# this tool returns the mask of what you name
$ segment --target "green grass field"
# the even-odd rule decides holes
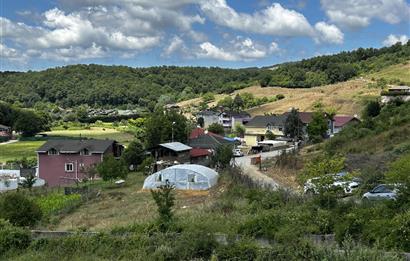
[[[96,127],[92,127],[89,129],[78,129],[70,130],[72,129],[64,130],[53,130],[49,132],[45,132],[48,136],[53,137],[79,137],[99,139],[112,139],[124,144],[127,144],[133,140],[133,135],[110,128]]]
[[[9,144],[1,145],[0,146],[0,162],[4,163],[8,161],[17,160],[26,157],[27,159],[36,158],[36,152],[35,154],[36,149],[40,147],[41,145],[45,143],[45,141],[20,141],[18,142]]]
[[[122,144],[126,145],[133,140],[133,135],[110,128],[96,127],[92,127],[89,129],[61,130],[54,130],[49,132],[45,132],[48,136],[48,138],[65,138],[67,137],[72,138],[79,137],[99,139],[111,139],[116,140]],[[37,140],[35,141],[19,141],[15,143],[0,145],[0,163],[4,163],[8,161],[17,160],[21,159],[25,157],[28,159],[36,158],[35,150],[45,143],[45,140]]]
[[[383,79],[389,80],[393,80],[398,79],[403,82],[407,84],[410,84],[410,61],[409,61],[405,64],[400,64],[391,66],[384,69],[378,72],[367,75],[366,78],[371,79],[371,78],[378,79],[385,78]]]

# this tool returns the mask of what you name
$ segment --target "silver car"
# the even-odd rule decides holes
[[[390,185],[382,184],[377,186],[370,191],[364,194],[362,197],[363,200],[396,200],[397,196],[397,190],[394,186]]]

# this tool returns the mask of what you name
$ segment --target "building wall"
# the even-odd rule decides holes
[[[202,156],[198,157],[191,157],[191,161],[190,163],[192,164],[196,164],[205,166],[209,166],[210,164],[210,156]]]
[[[382,96],[381,98],[381,102],[384,104],[391,102],[398,99],[402,100],[402,101],[406,102],[410,101],[410,95],[402,95],[398,96]]]
[[[38,155],[39,177],[45,180],[49,186],[55,186],[69,184],[74,183],[74,179],[80,179],[84,178],[85,174],[82,170],[94,164],[100,163],[103,158],[102,154],[93,154],[88,156],[77,154],[71,154],[49,155],[46,153],[39,153]],[[74,167],[72,172],[65,172],[65,163],[73,163]],[[107,155],[111,153],[108,149]]]
[[[244,140],[247,146],[253,146],[257,145],[258,137],[258,135],[246,134],[245,133]]]
[[[246,127],[245,125],[246,129],[246,130],[244,138],[246,145],[250,146],[254,146],[257,145],[257,142],[260,141],[262,136],[265,137],[266,133],[268,130],[268,129],[264,127],[265,128]],[[276,136],[282,136],[284,135],[283,131],[281,131],[277,128],[272,128],[270,131]]]
[[[219,119],[218,115],[207,115],[205,116],[200,116],[197,118],[202,117],[204,120],[204,127],[205,129],[209,127],[208,126],[214,123],[219,123]]]
[[[189,163],[190,161],[190,151],[176,152],[166,149],[158,149],[154,154],[156,160],[160,160],[172,162],[176,161],[180,163],[180,164]]]

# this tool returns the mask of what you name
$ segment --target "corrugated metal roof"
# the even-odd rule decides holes
[[[211,152],[207,149],[197,148],[193,148],[190,152],[190,156],[192,157],[196,157],[207,156],[211,154]]]
[[[191,150],[193,148],[191,147],[179,142],[171,142],[169,143],[164,143],[159,145],[162,147],[164,147],[171,150],[176,151],[178,152],[183,151]]]

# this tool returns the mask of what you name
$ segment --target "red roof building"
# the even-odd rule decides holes
[[[333,133],[335,134],[339,132],[345,127],[351,124],[359,123],[360,121],[356,116],[338,115],[337,115],[333,117]]]
[[[213,153],[210,150],[206,149],[197,148],[193,148],[190,152],[190,156],[191,158],[204,157],[211,155]]]

